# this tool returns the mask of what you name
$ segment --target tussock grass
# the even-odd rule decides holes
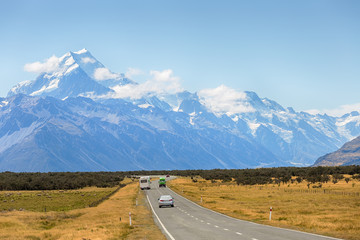
[[[133,182],[129,179],[125,180],[126,186],[122,188],[108,199],[100,204],[96,207],[77,209],[59,212],[57,211],[45,212],[17,211],[8,211],[0,213],[0,239],[21,239],[40,240],[47,239],[60,240],[77,239],[81,240],[112,239],[166,239],[153,221],[151,211],[147,208],[144,193],[139,191],[137,181]],[[132,226],[129,225],[129,212],[132,212]],[[138,206],[136,206],[136,199],[138,199]],[[27,192],[21,192],[23,195]],[[90,189],[84,189],[91,191]]]
[[[0,191],[0,211],[24,210],[40,212],[51,211],[66,211],[88,207],[101,200],[108,195],[115,191],[118,187],[108,188],[87,187],[87,188],[76,190],[69,190],[29,191]]]
[[[345,239],[356,240],[360,240],[360,198],[358,194],[360,191],[360,182],[357,180],[353,180],[348,183],[342,180],[335,184],[331,183],[323,183],[321,188],[311,188],[315,184],[307,185],[307,182],[275,185],[271,184],[266,185],[238,186],[235,182],[222,183],[218,181],[207,181],[200,178],[195,182],[188,178],[179,178],[169,182],[169,186],[178,193],[183,195],[203,206],[236,218],[252,221],[259,223],[288,228],[336,237]],[[269,208],[273,206],[272,219],[273,220],[269,221]]]

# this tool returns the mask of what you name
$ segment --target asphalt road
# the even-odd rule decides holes
[[[157,181],[153,181],[150,190],[145,190],[150,206],[152,209],[154,217],[156,223],[168,239],[173,240],[193,240],[202,239],[206,240],[217,239],[215,240],[224,239],[255,240],[321,240],[336,239],[329,237],[280,228],[263,225],[236,219],[213,211],[202,207],[191,201],[177,194],[168,188],[159,188]],[[170,194],[175,200],[175,207],[158,207],[158,198],[162,195]]]

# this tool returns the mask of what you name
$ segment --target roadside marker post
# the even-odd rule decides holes
[[[129,212],[129,223],[131,227],[132,225],[131,216],[131,212]]]
[[[269,218],[270,222],[271,221],[272,209],[272,207],[270,207]]]

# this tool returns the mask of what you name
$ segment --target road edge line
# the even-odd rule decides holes
[[[289,231],[301,233],[311,235],[325,238],[329,239],[338,240],[343,240],[343,239],[326,236],[314,233],[305,232],[297,230],[284,228],[268,225],[256,223],[249,221],[244,220],[235,218],[213,210],[202,206],[188,199],[172,190],[169,186],[168,188],[169,190],[186,200],[191,203],[199,207],[210,211],[216,214],[221,215],[230,219],[250,223],[256,225],[264,226],[270,228],[275,228],[284,230]]]
[[[161,226],[164,230],[166,234],[170,237],[171,240],[175,240],[175,239],[168,231],[165,227],[156,213],[149,199],[148,195],[146,195],[148,202],[151,208],[154,215],[155,215]]]

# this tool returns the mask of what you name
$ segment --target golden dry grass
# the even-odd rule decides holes
[[[49,239],[58,240],[77,239],[82,240],[109,239],[166,239],[154,222],[152,218],[152,214],[146,205],[145,196],[139,190],[137,181],[133,182],[127,181],[127,185],[97,207],[73,210],[65,212],[55,212],[43,213],[24,211],[13,211],[0,213],[0,239],[25,239],[36,240]],[[129,226],[129,212],[132,212],[132,226]],[[136,206],[136,199],[138,199],[138,206]]]
[[[44,211],[66,211],[70,210],[83,208],[91,205],[99,201],[110,194],[116,191],[117,187],[109,188],[88,187],[78,190],[60,190],[32,191],[0,191],[0,211],[12,209],[17,209],[15,210],[24,209],[31,211],[41,212]]]
[[[360,193],[360,181],[354,180],[347,183],[343,180],[336,184],[330,183],[323,184],[321,188],[308,188],[307,181],[299,184],[273,185],[238,186],[234,183],[222,183],[218,182],[214,183],[200,179],[195,184],[190,178],[178,178],[169,183],[170,187],[177,192],[206,207],[233,217],[237,218],[275,226],[289,228],[346,239],[356,240],[360,240],[360,197],[354,193]],[[273,206],[272,219],[273,220],[269,221],[269,208]]]

